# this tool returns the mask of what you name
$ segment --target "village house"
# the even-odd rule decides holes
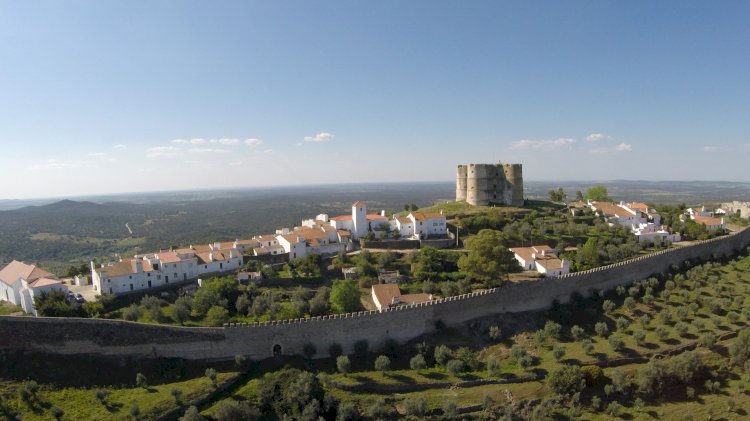
[[[557,277],[570,272],[569,263],[566,259],[559,259],[555,251],[547,245],[536,245],[538,246],[510,248],[510,251],[513,252],[515,258],[524,270],[534,270],[541,274],[551,277]]]
[[[26,312],[36,316],[37,314],[34,304],[34,298],[53,291],[57,291],[68,292],[67,286],[60,281],[57,276],[33,265],[28,265],[19,261],[13,260],[0,271],[0,299],[19,306]]]
[[[421,294],[406,294],[402,295],[397,284],[376,284],[371,287],[371,293],[373,301],[378,310],[381,311],[385,308],[397,306],[428,302],[433,300],[433,296],[430,294],[419,293]]]
[[[681,237],[679,233],[670,233],[667,228],[661,225],[661,217],[654,209],[643,203],[637,202],[626,203],[622,201],[618,204],[607,202],[588,201],[588,205],[593,211],[601,216],[612,226],[616,224],[628,228],[637,238],[639,242],[654,242],[658,241],[665,242],[677,242],[681,241]]]

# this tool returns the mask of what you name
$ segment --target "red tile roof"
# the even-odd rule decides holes
[[[358,201],[352,204],[353,207],[365,207],[366,205],[365,203],[361,201]]]

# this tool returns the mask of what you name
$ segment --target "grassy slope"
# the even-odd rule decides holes
[[[147,389],[134,387],[112,388],[103,388],[110,393],[105,406],[95,398],[95,389],[59,388],[47,385],[41,385],[36,397],[31,404],[23,401],[18,397],[18,390],[22,384],[13,382],[0,382],[0,395],[7,411],[19,414],[23,420],[51,420],[50,408],[56,406],[64,411],[63,420],[125,419],[129,417],[131,405],[135,401],[139,407],[143,420],[156,419],[161,415],[178,407],[171,394],[171,389],[180,389],[182,393],[182,402],[189,403],[209,395],[214,389],[207,377],[199,377],[187,381],[151,386]],[[236,375],[236,373],[217,373],[218,385],[221,385]]]

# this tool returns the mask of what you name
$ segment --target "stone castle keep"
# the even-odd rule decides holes
[[[524,205],[522,164],[498,164],[463,164],[457,166],[456,187],[456,201],[465,201],[473,205],[503,204],[517,206]]]

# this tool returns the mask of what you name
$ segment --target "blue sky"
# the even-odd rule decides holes
[[[264,1],[0,1],[0,199],[162,190],[355,182],[452,180],[458,162],[523,162],[526,180],[625,179],[750,181],[747,162],[750,157],[750,31],[748,2],[558,1]]]

